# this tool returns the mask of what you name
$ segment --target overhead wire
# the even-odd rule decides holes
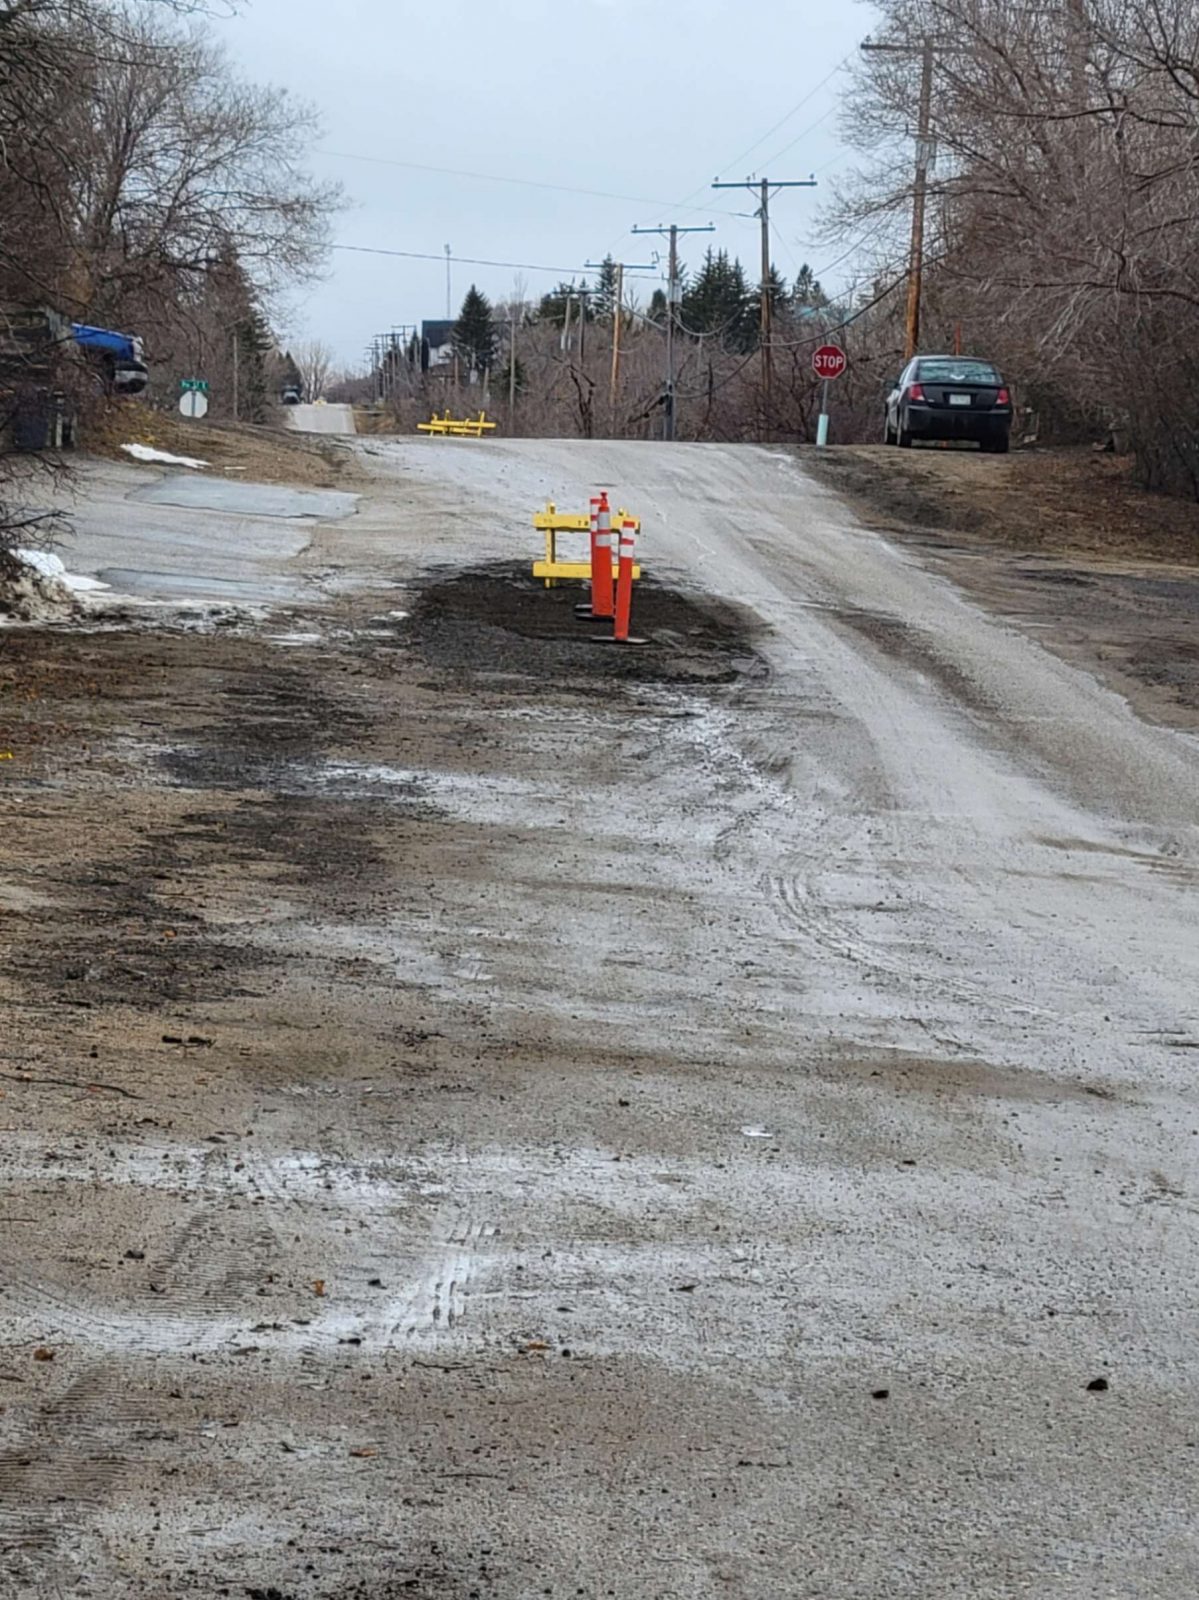
[[[772,348],[778,350],[803,348],[807,346],[818,347],[832,335],[843,331],[854,324],[892,294],[907,279],[906,265],[902,272],[864,304],[832,326],[825,326],[816,334],[799,340],[783,342],[772,341]],[[718,383],[691,390],[677,390],[679,398],[698,398],[718,391],[736,378],[757,354],[755,349]]]
[[[738,155],[718,169],[718,178],[737,166],[762,145],[816,97],[837,75],[854,56],[852,51],[844,56],[825,77],[802,97],[762,135]],[[670,207],[672,211],[697,212],[705,208],[693,207],[690,203],[710,186],[706,182],[692,191],[682,200]],[[608,254],[630,236],[631,229],[626,229],[608,248]],[[708,207],[710,213],[742,217],[739,213],[720,212]],[[821,126],[835,106],[813,126]]]
[[[563,275],[584,272],[586,268],[557,266],[524,262],[504,261],[453,255],[449,258],[453,264],[481,266],[550,273]],[[444,265],[447,259],[445,252],[433,253],[409,251],[377,247],[335,243],[330,248],[339,251],[438,262]]]
[[[765,165],[772,166],[798,144],[823,125],[840,109],[838,103],[834,102],[825,112],[822,116],[808,126],[792,140],[773,155]]]
[[[524,178],[430,165],[390,157],[332,150],[322,147],[318,153],[337,159],[394,167],[441,176],[508,185],[640,205],[651,205],[669,209],[689,209],[711,213],[713,208],[688,208],[657,199],[611,192]],[[716,214],[736,216],[735,212],[715,208]]]
[[[874,241],[892,220],[891,216],[883,216],[878,225],[861,236],[840,255],[836,259],[820,269],[816,276],[824,277],[865,245]]]
[[[851,58],[852,52],[844,57],[817,85],[806,94],[781,118],[764,134],[739,155],[720,168],[717,177],[721,176],[737,166],[763,144],[822,91],[842,69]],[[688,201],[701,191],[697,190],[687,197]],[[680,202],[680,208],[688,202]]]

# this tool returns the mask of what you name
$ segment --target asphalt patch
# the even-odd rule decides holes
[[[611,633],[611,625],[577,617],[574,607],[588,595],[585,586],[567,582],[548,589],[518,564],[499,564],[482,568],[433,572],[414,600],[409,617],[396,626],[395,643],[415,653],[428,666],[463,676],[513,679],[527,692],[529,678],[554,681],[555,688],[585,692],[591,687],[652,682],[696,686],[731,683],[744,678],[765,678],[769,671],[756,646],[769,629],[754,612],[647,578],[635,586],[631,631],[648,642],[639,646],[596,643],[592,635]]]

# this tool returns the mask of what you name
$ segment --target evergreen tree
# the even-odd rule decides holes
[[[601,264],[595,292],[590,299],[591,313],[595,321],[608,326],[613,320],[616,310],[618,271],[613,258],[609,253]]]
[[[241,420],[259,423],[266,421],[270,401],[268,369],[268,359],[274,347],[274,341],[265,317],[256,306],[251,306],[234,326],[238,355],[238,371],[239,415]]]
[[[465,371],[481,374],[494,365],[497,347],[497,336],[489,300],[472,284],[463,301],[459,317],[454,327],[452,338],[454,348]]]
[[[815,279],[812,268],[805,262],[800,268],[793,286],[790,297],[792,305],[797,308],[820,309],[828,305],[828,301],[819,281]]]
[[[709,249],[699,272],[683,294],[682,321],[686,331],[693,334],[719,338],[732,349],[752,349],[757,337],[757,294],[749,287],[740,260],[730,260],[727,251]]]
[[[654,290],[651,296],[647,313],[648,320],[661,326],[665,325],[667,313],[667,300],[665,290],[659,287]]]

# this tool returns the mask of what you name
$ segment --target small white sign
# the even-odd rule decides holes
[[[209,405],[208,398],[203,392],[196,390],[190,390],[183,393],[179,402],[179,411],[185,417],[193,419],[200,419],[207,415]]]

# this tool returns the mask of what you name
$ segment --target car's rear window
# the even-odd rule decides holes
[[[920,361],[918,367],[919,379],[923,381],[977,383],[998,385],[1002,381],[997,370],[990,364],[977,360],[947,358]]]

